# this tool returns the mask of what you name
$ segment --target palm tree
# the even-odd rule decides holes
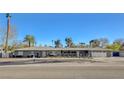
[[[73,42],[71,37],[67,37],[66,39],[65,37],[65,41],[68,48],[69,46],[69,48],[73,46]]]
[[[26,35],[24,39],[25,40],[23,41],[28,43],[28,47],[34,46],[36,42],[35,41],[35,37],[31,35]]]
[[[60,40],[56,40],[55,42],[54,40],[55,48],[59,48],[62,47],[61,41]]]

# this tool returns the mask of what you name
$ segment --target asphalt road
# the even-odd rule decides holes
[[[124,65],[108,65],[94,64],[88,63],[90,64],[72,63],[50,63],[46,64],[39,64],[21,65],[14,65],[0,66],[0,78],[3,79],[124,79]]]

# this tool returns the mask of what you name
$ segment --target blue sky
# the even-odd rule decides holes
[[[63,44],[64,44],[65,37],[72,37],[74,42],[74,43],[83,42],[88,43],[90,40],[98,38],[104,38],[102,37],[108,38],[110,42],[111,42],[116,39],[120,38],[124,38],[124,14],[94,14],[90,13],[86,14],[87,13],[71,14],[54,14],[56,13],[50,14],[39,13],[37,14],[32,14],[18,13],[20,14],[13,13],[11,19],[11,25],[16,26],[16,28],[18,32],[18,40],[23,40],[25,36],[25,35],[30,34],[35,36],[37,43],[37,45],[41,44],[43,45],[45,44],[52,45],[52,40],[60,39]],[[6,19],[5,14],[0,14],[0,28],[5,28],[6,26]]]

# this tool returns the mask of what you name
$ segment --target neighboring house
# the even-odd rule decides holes
[[[0,58],[9,58],[9,54],[11,53],[5,53],[3,49],[3,48],[0,47]]]
[[[55,48],[39,47],[32,47],[28,48],[16,49],[15,52],[12,53],[12,56],[15,57],[25,57],[23,58],[32,57],[42,58],[47,57],[111,57],[111,53],[112,54],[110,49],[94,48]]]
[[[0,58],[2,58],[3,54],[3,50],[0,46]]]

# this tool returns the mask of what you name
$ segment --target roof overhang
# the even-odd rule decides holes
[[[29,48],[24,48],[14,50],[16,51],[48,51],[52,50],[57,51],[58,50],[59,51],[63,50],[68,51],[68,50],[72,51],[76,51],[81,50],[79,51],[83,50],[94,51],[112,51],[110,49],[96,48],[54,48],[40,47],[31,47]]]

